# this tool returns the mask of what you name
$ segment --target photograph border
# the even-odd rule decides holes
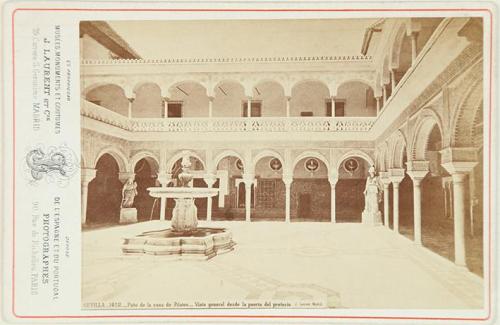
[[[221,318],[228,319],[322,319],[347,319],[358,320],[362,319],[385,320],[438,320],[471,321],[485,321],[490,319],[492,315],[492,229],[492,189],[491,185],[492,179],[492,114],[493,104],[492,100],[493,66],[493,41],[494,15],[491,9],[487,8],[414,8],[402,9],[380,8],[340,8],[336,9],[328,8],[292,8],[288,9],[276,8],[263,9],[257,8],[113,8],[63,8],[24,7],[13,9],[11,16],[12,76],[13,80],[12,87],[13,105],[12,103],[13,125],[12,141],[13,145],[13,195],[12,234],[13,238],[12,253],[12,297],[12,313],[16,318],[25,319],[81,319],[140,318],[213,319]],[[488,38],[489,46],[483,54],[489,61],[489,67],[488,86],[484,87],[488,94],[488,111],[484,113],[488,118],[487,128],[488,152],[485,157],[488,162],[487,174],[488,184],[487,188],[488,208],[487,222],[488,226],[487,234],[488,238],[485,253],[487,252],[488,268],[486,292],[487,300],[485,304],[486,317],[443,317],[421,316],[333,315],[287,315],[282,311],[273,315],[231,314],[216,314],[150,315],[132,314],[110,315],[20,315],[16,313],[15,303],[16,259],[16,156],[16,102],[15,98],[16,92],[15,27],[15,14],[22,11],[66,11],[70,12],[81,11],[124,12],[240,12],[311,12],[372,12],[376,13],[393,12],[468,12],[489,15],[489,32],[484,31],[484,38]]]

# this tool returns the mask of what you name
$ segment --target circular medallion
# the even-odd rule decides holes
[[[243,164],[241,160],[239,159],[237,159],[235,164],[237,168],[237,169],[242,170],[243,170]]]
[[[309,158],[311,159],[306,160],[305,165],[304,165],[307,171],[308,170],[309,172],[313,172],[315,171],[319,168],[319,164],[318,160],[314,158]]]
[[[358,161],[357,160],[353,158],[348,158],[350,159],[345,160],[343,164],[343,166],[346,171],[350,173],[352,173],[358,169],[359,165]]]
[[[270,167],[273,171],[277,171],[281,169],[282,168],[282,164],[280,160],[276,158],[272,158],[269,163]]]

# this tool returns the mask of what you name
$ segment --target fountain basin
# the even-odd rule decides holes
[[[148,187],[149,194],[153,197],[162,198],[160,197],[169,198],[204,198],[216,196],[218,193],[218,188],[210,188],[188,187]]]
[[[189,233],[177,232],[170,228],[162,230],[145,232],[137,236],[129,238],[125,238],[121,247],[123,253],[127,254],[138,255],[146,254],[153,255],[161,255],[168,256],[174,259],[184,259],[207,260],[219,254],[222,254],[233,250],[235,245],[232,239],[232,233],[224,228],[199,228]]]

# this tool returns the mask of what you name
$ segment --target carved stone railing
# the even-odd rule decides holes
[[[103,107],[95,104],[86,100],[81,100],[81,115],[96,120],[124,129],[130,129],[130,121],[127,117]]]
[[[129,118],[87,101],[82,101],[82,115],[132,132],[366,132],[370,130],[375,121],[376,117],[220,117],[210,118],[206,117],[194,118]]]

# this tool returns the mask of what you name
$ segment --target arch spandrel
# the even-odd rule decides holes
[[[353,149],[345,152],[336,160],[335,165],[335,170],[337,173],[339,169],[344,161],[349,158],[354,157],[361,158],[368,162],[370,166],[375,165],[374,160],[371,155],[366,152],[362,150],[357,149]]]
[[[139,161],[145,158],[154,161],[155,165],[155,166],[158,170],[160,168],[160,164],[158,156],[152,152],[147,150],[142,150],[134,154],[130,160],[129,170],[134,172],[135,167]]]
[[[94,90],[104,86],[113,86],[118,88],[122,91],[124,96],[128,96],[125,88],[124,85],[117,82],[106,82],[100,81],[102,82],[89,83],[89,85],[85,87],[83,87],[81,94],[82,98],[87,98],[88,94]]]
[[[480,80],[475,82],[464,95],[452,115],[450,128],[450,145],[453,147],[474,147],[474,126],[476,119],[477,112],[482,108],[483,102],[483,82]]]
[[[272,157],[277,159],[280,160],[280,161],[284,169],[285,167],[285,162],[281,154],[274,150],[269,149],[258,152],[252,159],[252,165],[251,167],[255,174],[255,170],[258,162],[262,159],[268,157]]]
[[[417,120],[412,129],[412,139],[410,147],[408,151],[410,154],[411,160],[426,160],[426,154],[427,146],[430,134],[435,125],[439,130],[442,139],[444,139],[443,125],[440,118],[434,110],[430,109],[423,109],[419,114]]]
[[[235,157],[241,160],[241,161],[243,165],[243,170],[246,171],[245,167],[246,168],[250,165],[243,155],[238,152],[234,150],[231,150],[227,149],[229,150],[224,150],[218,153],[213,160],[212,167],[215,170],[217,170],[218,165],[224,158],[229,157]]]
[[[312,77],[307,77],[299,79],[293,81],[291,87],[291,92],[299,86],[305,83],[318,83],[325,87],[330,95],[331,95],[331,87],[329,87],[329,82],[324,78],[320,76],[310,76]]]
[[[124,154],[121,150],[111,146],[104,147],[96,156],[92,167],[95,169],[99,160],[104,154],[108,154],[112,156],[115,160],[117,163],[119,168],[119,172],[129,172],[128,166],[129,166],[127,155]]]

